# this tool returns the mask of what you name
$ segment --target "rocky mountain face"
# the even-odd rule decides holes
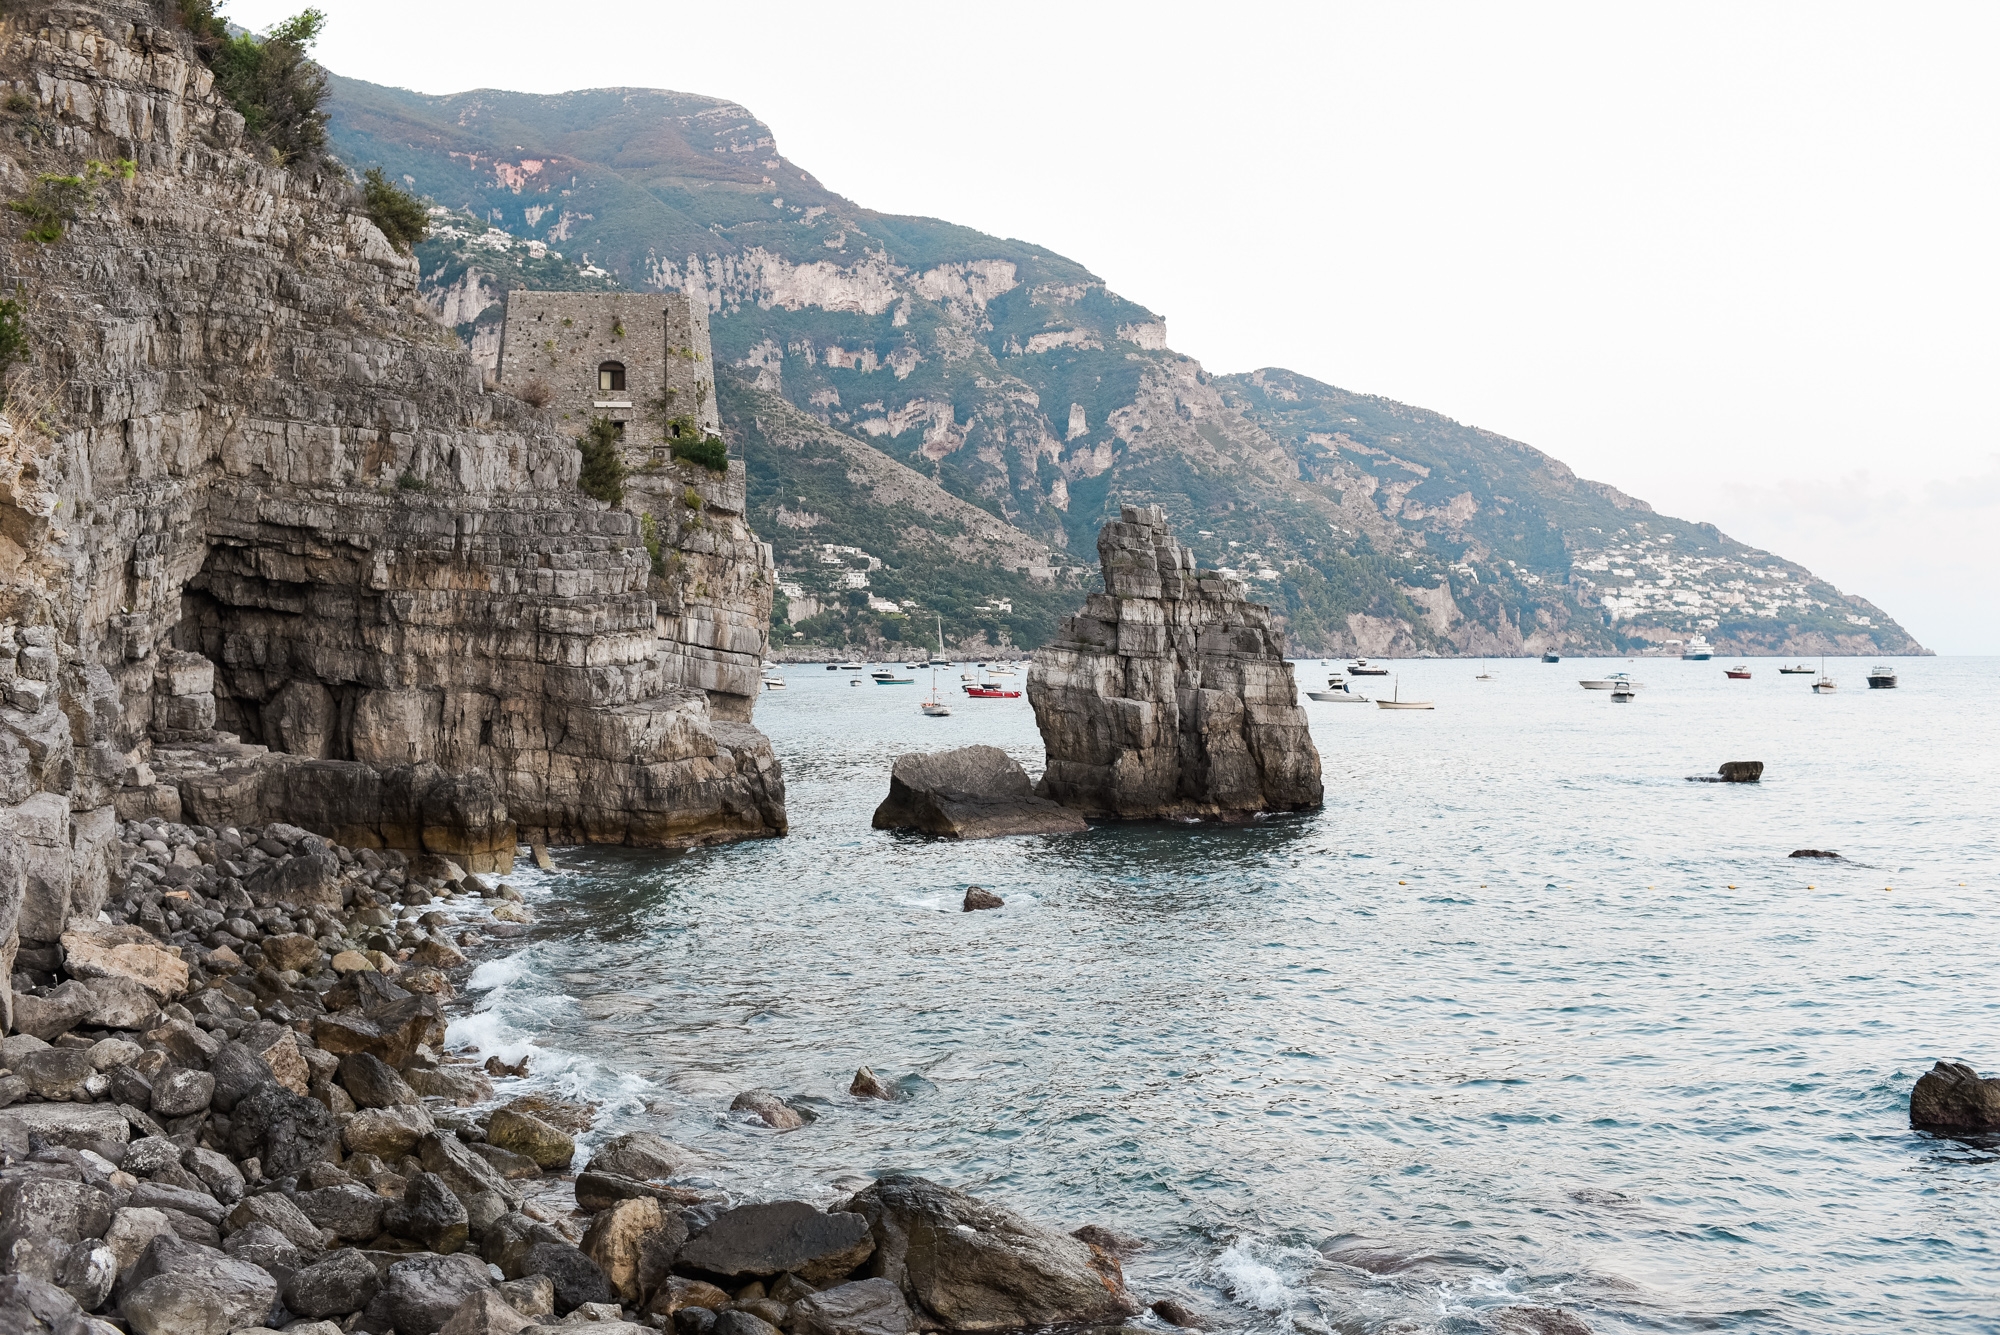
[[[607,88],[545,97],[486,90],[437,98],[336,78],[332,141],[355,167],[379,164],[489,232],[561,251],[575,281],[701,292],[711,308],[723,411],[751,466],[751,522],[773,542],[781,569],[780,645],[925,640],[917,627],[939,614],[953,642],[1042,644],[1089,577],[1087,553],[1098,529],[1126,504],[1160,504],[1204,564],[1240,578],[1273,605],[1295,651],[1326,654],[1646,652],[1704,633],[1725,652],[1920,652],[1887,615],[1791,563],[1589,481],[1532,448],[1406,405],[1349,393],[1280,369],[1218,377],[1168,348],[1165,322],[1063,256],[940,221],[875,213],[834,194],[779,152],[769,128],[734,102],[660,90]],[[466,243],[445,238],[424,256],[428,288],[476,343],[479,316],[466,317]],[[984,512],[1016,537],[972,542],[948,496]],[[823,463],[860,445],[897,466],[834,470]]]
[[[681,652],[661,623],[637,516],[581,494],[578,451],[546,415],[498,391],[416,299],[417,265],[385,242],[338,169],[284,171],[259,152],[180,32],[152,4],[94,2],[11,5],[0,29],[0,79],[6,82],[0,176],[10,197],[47,203],[62,225],[9,211],[6,286],[22,304],[32,360],[10,376],[0,447],[0,834],[27,865],[20,937],[48,941],[66,917],[96,913],[106,883],[117,816],[253,825],[281,818],[356,845],[448,853],[475,867],[507,866],[520,837],[681,845],[783,832],[783,784],[767,741],[749,724],[718,719],[707,691],[680,679]]]

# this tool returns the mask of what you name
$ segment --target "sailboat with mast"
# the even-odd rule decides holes
[[[938,658],[931,661],[931,682],[929,694],[921,703],[921,712],[927,717],[949,717],[952,711],[944,702],[937,685],[937,663],[944,657],[941,623],[941,613],[937,620]]]
[[[1832,693],[1837,690],[1837,682],[1825,672],[1824,659],[1822,655],[1820,673],[1812,686],[1813,693]]]

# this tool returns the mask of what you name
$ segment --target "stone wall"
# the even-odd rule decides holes
[[[25,240],[26,218],[6,211],[5,287],[22,301],[34,357],[11,374],[0,438],[0,837],[27,852],[21,939],[35,940],[65,913],[94,912],[106,875],[101,830],[117,811],[223,821],[289,818],[357,844],[420,847],[504,867],[519,836],[681,845],[784,832],[782,776],[746,709],[712,709],[697,655],[663,632],[662,601],[636,513],[604,506],[576,490],[579,456],[559,416],[497,391],[414,299],[416,268],[365,219],[353,185],[334,167],[283,170],[250,143],[181,32],[147,4],[12,4],[0,24],[0,189],[18,199],[42,178],[130,158],[136,171],[100,182],[55,243]],[[729,544],[708,536],[711,601],[728,599],[737,638],[757,607],[755,537],[731,527]],[[690,589],[670,617],[706,606]]]
[[[715,398],[707,307],[678,292],[545,292],[518,290],[508,292],[499,363],[500,384],[518,395],[534,384],[546,390],[562,430],[579,436],[594,416],[625,424],[627,449],[657,458],[665,453],[664,421],[670,416],[694,416],[704,431],[719,435],[722,426]],[[599,369],[604,362],[618,362],[625,370],[625,389],[615,392],[600,388]]]
[[[1093,818],[1236,819],[1267,812],[1313,809],[1322,804],[1320,763],[1269,608],[1245,601],[1241,582],[1196,567],[1192,553],[1174,541],[1160,507],[1126,507],[1098,536],[1106,592],[1090,596],[1082,612],[1063,621],[1052,644],[1035,653],[1027,687],[1048,756],[1038,793]]]

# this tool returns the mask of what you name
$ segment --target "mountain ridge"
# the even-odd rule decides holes
[[[752,519],[780,558],[782,596],[773,641],[810,649],[926,642],[935,616],[955,641],[1026,646],[1041,642],[1088,579],[1096,530],[1123,503],[1161,503],[1204,563],[1239,574],[1275,607],[1298,653],[1656,653],[1704,633],[1725,653],[1923,652],[1891,617],[1791,563],[1585,477],[1533,446],[1396,401],[1351,392],[1278,367],[1221,376],[1169,348],[1164,321],[1074,261],[1039,246],[924,217],[875,213],[837,194],[779,152],[770,129],[734,101],[655,89],[425,95],[334,77],[330,140],[351,166],[382,165],[449,209],[569,263],[573,277],[484,262],[469,233],[419,249],[433,306],[482,352],[507,285],[568,282],[701,291],[708,299],[726,433],[751,464]],[[971,526],[939,496],[979,510],[1019,536]]]

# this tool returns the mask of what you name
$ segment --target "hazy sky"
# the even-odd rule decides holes
[[[2000,438],[1992,409],[2000,312],[2000,5],[1033,4],[824,4],[317,0],[332,17],[317,54],[338,73],[430,92],[646,85],[735,98],[772,126],[782,152],[863,206],[938,217],[1053,247],[1168,319],[1171,344],[1221,373],[1278,364],[1353,390],[1387,395],[1516,437],[1656,505],[1796,559],[1882,606],[1938,651],[2000,653]],[[289,0],[228,0],[229,17],[259,28],[299,6]]]

